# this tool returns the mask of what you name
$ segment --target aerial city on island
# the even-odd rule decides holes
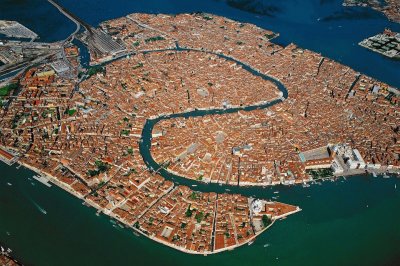
[[[35,178],[47,185],[55,184],[127,227],[156,241],[187,253],[208,255],[250,243],[276,221],[301,210],[301,206],[295,206],[270,199],[258,199],[230,193],[199,192],[193,187],[180,185],[169,177],[176,176],[201,182],[235,186],[265,186],[298,184],[306,186],[321,179],[367,173],[375,174],[399,173],[400,169],[400,95],[397,89],[314,52],[291,44],[285,47],[270,42],[279,35],[251,24],[237,22],[224,17],[203,13],[171,15],[135,13],[101,23],[98,28],[93,28],[54,1],[48,0],[76,24],[76,31],[65,40],[53,43],[28,42],[4,40],[0,42],[0,75],[8,75],[1,85],[0,136],[0,157],[7,165],[17,163],[36,172]],[[359,42],[362,46],[392,58],[400,58],[400,35],[387,29],[384,33]],[[0,32],[10,37],[37,38],[37,34],[15,21],[0,21]],[[399,20],[398,1],[389,1],[392,7],[382,11],[393,20]],[[89,67],[82,63],[83,50],[76,45],[76,39],[85,44],[90,56]],[[11,259],[3,258],[5,265],[14,265]],[[358,1],[345,1],[348,6]]]

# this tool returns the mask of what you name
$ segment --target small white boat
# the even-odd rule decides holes
[[[197,185],[192,185],[192,187],[197,187]]]
[[[277,194],[279,193],[279,191],[275,191],[272,193]]]
[[[373,177],[377,177],[377,174],[374,172],[372,172]]]
[[[383,175],[383,178],[389,178],[389,174],[388,176],[385,172]]]
[[[249,246],[253,244],[254,242],[255,241],[252,241],[248,242],[248,244]]]
[[[271,245],[269,244],[264,244],[264,248],[269,247]]]
[[[11,183],[7,183],[8,186],[12,186],[12,184]]]
[[[231,189],[226,189],[224,190],[229,192],[230,190]]]

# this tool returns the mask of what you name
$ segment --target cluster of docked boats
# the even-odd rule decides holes
[[[9,248],[5,249],[4,247],[0,246],[1,253],[0,254],[5,255],[7,255],[13,251]]]

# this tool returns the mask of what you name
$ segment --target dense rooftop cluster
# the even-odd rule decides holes
[[[169,170],[192,179],[233,184],[279,184],[284,178],[300,182],[310,179],[305,170],[308,165],[300,160],[298,153],[331,144],[346,143],[358,149],[368,164],[399,167],[398,125],[399,95],[396,89],[358,73],[346,66],[325,58],[319,54],[292,45],[281,47],[268,41],[274,34],[252,25],[240,23],[216,16],[201,14],[190,15],[186,14],[174,16],[133,14],[128,16],[135,26],[144,24],[165,39],[175,40],[182,47],[223,54],[240,61],[258,71],[275,77],[285,85],[289,93],[289,99],[264,111],[256,111],[231,114],[163,120],[154,129],[153,136],[157,138],[152,145],[152,154],[159,163],[171,163]],[[122,38],[131,38],[140,42],[141,36],[126,37],[127,35],[118,31],[117,20],[104,23]]]
[[[152,132],[151,152],[158,163],[169,170],[191,179],[243,185],[258,185],[275,184],[289,178],[301,181],[309,178],[305,171],[306,164],[299,159],[299,153],[333,143],[347,143],[357,148],[369,163],[390,165],[395,168],[399,166],[398,123],[398,97],[394,89],[320,55],[291,45],[283,48],[268,41],[276,35],[253,25],[240,23],[221,17],[203,14],[161,15],[132,14],[126,17],[101,23],[101,28],[130,50],[130,55],[102,66],[91,68],[78,79],[59,75],[46,64],[30,69],[19,81],[19,89],[14,91],[12,97],[6,97],[0,115],[0,152],[19,156],[19,162],[50,178],[55,183],[103,212],[155,240],[186,252],[207,254],[233,248],[248,242],[268,227],[274,220],[298,211],[297,207],[276,202],[258,201],[239,195],[197,192],[187,187],[177,185],[161,176],[144,162],[139,150],[144,125],[148,119],[162,118]],[[260,106],[269,102],[278,102],[272,108],[201,117],[164,119],[166,115],[179,114],[201,109],[228,109],[232,107]],[[275,83],[260,77],[261,72],[278,79],[288,89],[289,97],[286,101]],[[77,64],[77,51],[72,48],[66,52],[71,65]]]
[[[23,265],[19,263],[10,257],[6,254],[0,253],[0,265],[5,266],[16,266]]]
[[[296,183],[310,179],[305,171],[307,165],[300,160],[299,153],[331,144],[346,143],[358,149],[367,163],[399,167],[400,147],[398,143],[399,105],[399,97],[397,91],[387,85],[355,72],[349,68],[312,52],[300,49],[292,45],[276,53],[264,70],[281,80],[289,90],[289,99],[266,110],[198,117],[169,119],[161,121],[154,130],[163,134],[153,140],[152,154],[159,163],[170,162],[169,170],[190,178],[210,182],[248,185],[253,184],[267,185],[281,183],[282,179],[296,179]]]

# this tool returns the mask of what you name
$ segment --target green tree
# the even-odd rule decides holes
[[[262,221],[265,228],[266,227],[271,224],[271,220],[267,215],[263,215],[262,217]]]

